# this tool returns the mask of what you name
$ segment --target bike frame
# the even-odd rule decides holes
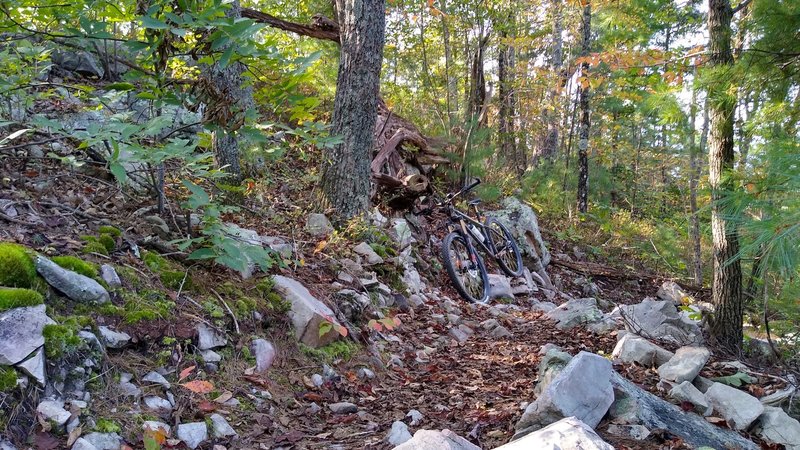
[[[472,247],[470,251],[474,251],[475,248],[472,242],[477,242],[486,253],[496,258],[496,250],[493,242],[489,234],[489,231],[485,225],[459,210],[452,205],[449,205],[450,224],[448,226],[450,232],[454,231],[453,226],[458,225],[462,233],[465,238],[470,237],[466,240],[468,246]],[[467,226],[467,222],[477,227],[483,234],[484,239],[482,240],[474,234],[471,228]]]

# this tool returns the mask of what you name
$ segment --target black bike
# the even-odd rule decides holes
[[[463,298],[471,302],[485,303],[489,300],[490,286],[487,271],[483,261],[476,251],[475,242],[487,254],[494,258],[502,270],[510,277],[519,277],[523,274],[522,258],[517,244],[508,229],[495,218],[487,217],[484,222],[480,222],[481,215],[478,206],[481,200],[472,200],[467,204],[474,209],[475,218],[457,209],[453,204],[454,199],[467,193],[482,182],[479,178],[471,184],[455,194],[450,194],[436,206],[447,209],[449,221],[448,233],[442,242],[442,254],[445,267],[456,289]]]

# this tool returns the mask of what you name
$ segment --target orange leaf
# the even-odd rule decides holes
[[[180,385],[194,393],[201,394],[206,394],[214,390],[213,384],[207,381],[201,380],[194,380]]]
[[[196,367],[197,366],[193,365],[186,368],[181,371],[179,377],[179,381],[184,379],[190,375],[191,373]]]
[[[313,252],[315,254],[319,253],[325,249],[327,247],[328,243],[326,240],[321,240],[316,246]]]

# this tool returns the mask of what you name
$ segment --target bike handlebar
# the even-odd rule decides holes
[[[454,199],[472,190],[482,182],[480,178],[475,178],[475,180],[469,185],[463,188],[459,191],[455,193],[447,195],[444,200],[435,202],[435,206],[428,207],[421,210],[415,214],[422,215],[430,213],[434,210],[434,207],[442,207],[446,205],[451,203]]]

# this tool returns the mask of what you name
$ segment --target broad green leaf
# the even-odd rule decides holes
[[[158,19],[148,16],[143,16],[139,19],[141,20],[141,24],[144,28],[153,29],[166,29],[170,27],[164,22]]]

